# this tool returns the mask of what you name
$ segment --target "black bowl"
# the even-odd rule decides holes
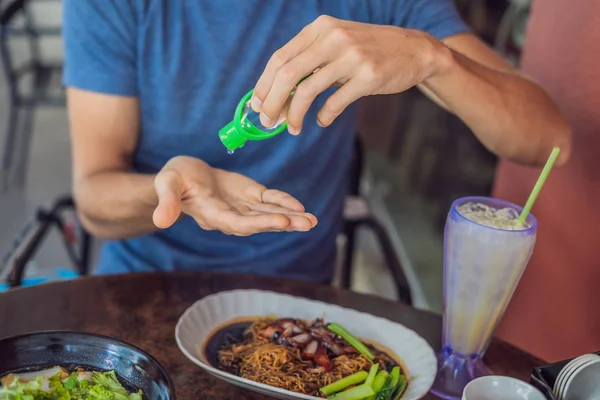
[[[113,338],[89,333],[66,331],[41,331],[0,339],[0,377],[10,372],[20,372],[40,370],[58,365],[68,367],[81,367],[93,370],[115,370],[118,375],[130,389],[141,389],[144,394],[144,398],[150,400],[176,400],[173,382],[166,371],[154,358],[142,350],[124,342]]]

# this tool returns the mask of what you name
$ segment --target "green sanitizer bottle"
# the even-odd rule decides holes
[[[259,118],[259,114],[253,110],[250,103],[254,90],[250,90],[240,101],[236,109],[234,116],[233,121],[220,130],[218,134],[221,141],[226,148],[229,154],[233,154],[238,149],[244,146],[245,143],[250,140],[262,140],[271,138],[286,130],[288,125],[286,119],[281,119],[273,126],[269,128],[262,125]],[[298,85],[313,74],[312,73],[299,81]],[[295,94],[292,91],[290,98]]]
[[[229,154],[233,154],[234,151],[244,146],[245,143],[250,140],[262,140],[270,138],[277,135],[282,132],[287,128],[287,121],[283,120],[278,121],[274,126],[268,128],[262,125],[259,118],[259,114],[252,109],[250,102],[254,91],[252,90],[242,98],[237,107],[232,121],[219,131],[219,137]]]

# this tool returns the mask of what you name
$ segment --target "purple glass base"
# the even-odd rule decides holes
[[[433,394],[443,399],[452,400],[461,399],[464,388],[469,382],[475,378],[491,374],[490,370],[485,366],[480,356],[467,356],[453,352],[450,348],[444,348],[438,355],[438,370],[436,378],[430,391]]]

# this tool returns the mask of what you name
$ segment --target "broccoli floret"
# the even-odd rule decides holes
[[[43,378],[39,378],[34,381],[28,382],[20,382],[18,378],[15,378],[10,385],[0,388],[0,400],[52,400],[53,398],[50,394],[40,391]]]
[[[114,400],[114,394],[107,389],[99,385],[95,385],[90,387],[87,398],[90,400]]]
[[[62,382],[63,385],[65,389],[70,390],[76,388],[78,385],[78,373],[73,371],[67,379]]]
[[[86,380],[77,380],[76,385],[76,387],[70,390],[71,395],[73,400],[84,400],[88,398],[88,395],[90,387],[90,383]]]
[[[71,396],[68,390],[64,387],[63,383],[60,378],[60,373],[59,373],[50,378],[49,382],[49,386],[52,390],[52,400],[71,400]]]
[[[110,371],[101,373],[96,373],[92,374],[92,382],[97,385],[101,386],[116,394],[119,394],[124,396],[128,396],[129,392],[125,389],[119,381],[114,370]]]
[[[16,390],[12,390],[10,389],[6,386],[0,388],[0,400],[10,400],[14,399],[17,393]]]
[[[141,391],[130,394],[119,381],[114,371],[100,373],[92,373],[91,378],[91,382],[78,379],[78,373],[71,374],[68,378],[62,381],[59,373],[48,380],[49,393],[41,389],[45,383],[43,377],[39,377],[35,381],[23,383],[16,378],[7,386],[0,387],[0,400],[142,400]]]
[[[129,396],[129,400],[143,400],[142,396],[142,392],[141,390],[136,393],[131,393]]]

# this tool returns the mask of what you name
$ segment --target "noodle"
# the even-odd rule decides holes
[[[299,393],[318,396],[320,388],[356,372],[363,370],[368,371],[374,363],[357,352],[338,356],[331,360],[331,370],[327,372],[320,368],[311,360],[303,360],[300,349],[275,343],[259,334],[276,320],[266,318],[254,321],[245,333],[242,342],[224,347],[218,354],[219,368],[244,378],[257,382]],[[376,357],[374,361],[379,363],[382,368],[395,364],[388,356],[381,352],[375,350]],[[308,324],[302,321],[297,322],[305,328]]]

